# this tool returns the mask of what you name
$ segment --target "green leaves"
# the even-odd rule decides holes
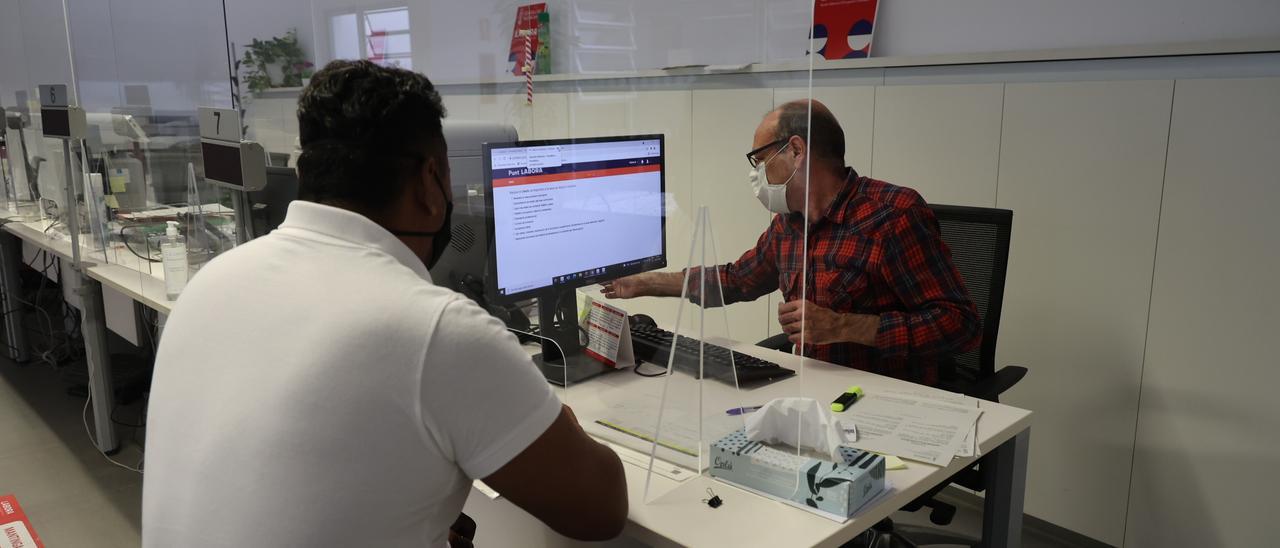
[[[302,85],[302,80],[313,65],[307,61],[298,40],[296,28],[290,30],[282,37],[274,36],[268,40],[253,39],[245,48],[241,61],[244,71],[244,81],[250,90],[256,93],[275,87],[296,87]],[[271,77],[269,70],[273,66],[279,66],[282,74],[281,82],[277,85]]]
[[[828,488],[833,487],[842,483],[846,483],[850,481],[849,479],[845,478],[826,478],[817,483],[817,487],[819,490]]]

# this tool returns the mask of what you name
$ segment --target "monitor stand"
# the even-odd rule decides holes
[[[551,289],[538,296],[540,336],[544,337],[542,341],[542,353],[533,357],[534,363],[550,383],[560,386],[577,383],[602,374],[616,370],[583,353],[580,342],[576,290],[571,288],[566,290]],[[553,339],[556,345],[546,339]]]

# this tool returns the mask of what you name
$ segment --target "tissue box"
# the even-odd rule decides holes
[[[845,446],[839,448],[844,461],[840,463],[798,455],[794,453],[772,448],[748,439],[744,430],[740,429],[711,444],[711,475],[758,491],[809,506],[839,516],[848,517],[883,490],[885,483],[885,459],[881,456]],[[800,473],[800,488],[796,489],[796,474]]]

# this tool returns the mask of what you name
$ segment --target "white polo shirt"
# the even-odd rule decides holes
[[[432,285],[426,268],[410,249],[377,224],[354,212],[295,200],[281,228],[213,260],[186,287],[168,321],[158,352],[149,408],[143,505],[143,545],[149,547],[443,546],[475,478],[484,478],[502,467],[540,436],[560,413],[560,403],[525,352],[499,321],[456,292]]]

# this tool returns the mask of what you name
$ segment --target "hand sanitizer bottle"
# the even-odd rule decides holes
[[[179,232],[177,221],[168,221],[165,238],[160,245],[165,279],[167,298],[172,301],[177,298],[187,282],[188,276],[187,250],[185,239]]]

